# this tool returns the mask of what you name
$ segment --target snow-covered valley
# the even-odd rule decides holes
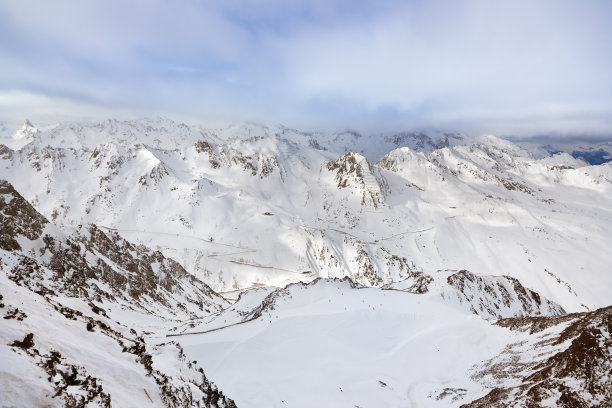
[[[559,406],[609,406],[612,345],[610,335],[612,196],[612,163],[593,166],[564,152],[538,159],[514,143],[492,136],[471,137],[454,133],[412,133],[364,135],[351,131],[325,134],[251,124],[212,129],[161,120],[68,123],[38,128],[28,122],[10,139],[0,140],[1,220],[0,258],[2,307],[0,404],[8,406],[68,405],[70,401],[117,406],[312,406]]]

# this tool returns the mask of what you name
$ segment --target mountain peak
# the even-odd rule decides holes
[[[15,140],[20,140],[25,139],[32,136],[38,132],[38,129],[27,119],[26,119],[20,129],[14,134],[12,138]]]

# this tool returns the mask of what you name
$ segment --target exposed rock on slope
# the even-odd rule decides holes
[[[83,406],[89,403],[103,406],[150,403],[174,407],[185,406],[230,407],[235,406],[207,380],[201,368],[186,360],[177,344],[148,344],[133,328],[145,329],[172,324],[173,319],[201,317],[224,308],[228,304],[207,286],[186,272],[178,263],[142,246],[134,246],[114,233],[106,234],[93,225],[81,228],[69,237],[45,220],[8,182],[1,180],[0,185],[0,217],[2,222],[0,256],[0,308],[6,308],[5,325],[0,333],[0,354],[3,361],[11,363],[1,368],[2,404]],[[129,383],[119,384],[115,378],[130,377]],[[125,388],[131,385],[137,388],[134,396]],[[49,384],[34,379],[47,377]],[[28,395],[23,394],[24,387],[30,390]]]
[[[158,406],[179,407],[192,406],[229,408],[236,406],[213,385],[196,364],[186,360],[179,345],[175,343],[151,344],[126,324],[115,320],[123,320],[119,313],[107,314],[107,310],[77,298],[55,297],[50,290],[40,287],[36,293],[7,279],[2,272],[0,279],[0,291],[3,295],[2,300],[6,308],[19,308],[25,317],[12,318],[5,315],[0,333],[0,357],[4,363],[0,367],[0,404],[10,406],[86,406],[90,404],[100,406]],[[3,257],[2,262],[11,262],[10,257]],[[152,318],[143,314],[138,319]]]
[[[400,290],[408,293],[423,294],[427,293],[440,296],[447,302],[456,304],[463,309],[487,319],[496,319],[529,316],[557,316],[566,314],[563,308],[534,291],[525,287],[519,280],[506,276],[481,276],[466,270],[456,271],[439,271],[431,275],[420,272],[412,273],[408,279],[383,286],[384,289]]]
[[[44,217],[40,214],[19,195],[15,190],[12,185],[5,180],[0,180],[0,248],[9,251],[20,250],[22,249],[16,237],[23,236],[30,240],[36,240],[41,236],[43,229],[48,222]]]
[[[444,291],[443,296],[452,298],[454,294],[460,303],[467,305],[473,313],[489,318],[519,317],[526,316],[553,316],[566,314],[563,308],[522,285],[517,279],[507,276],[478,276],[466,270],[462,270],[448,277],[446,282],[455,291]]]
[[[329,162],[326,166],[328,170],[334,173],[337,184],[340,189],[348,188],[356,193],[361,199],[361,204],[377,208],[384,205],[384,199],[379,185],[374,175],[372,166],[365,157],[352,151],[349,151],[336,160]]]
[[[134,246],[115,233],[106,234],[94,225],[82,228],[69,237],[56,230],[6,181],[0,181],[0,217],[3,217],[1,241],[5,250],[21,250],[24,245],[29,249],[15,254],[21,261],[6,273],[11,279],[33,288],[48,281],[45,285],[59,293],[101,301],[105,299],[113,300],[117,297],[146,309],[150,303],[164,307],[168,313],[191,316],[199,312],[212,312],[226,306],[226,302],[207,286],[188,273],[176,262],[143,246]]]
[[[569,315],[561,317],[530,317],[506,319],[501,320],[496,324],[518,331],[531,334],[526,341],[510,345],[502,354],[483,365],[475,372],[475,377],[491,381],[499,385],[485,396],[461,407],[465,408],[522,406],[529,407],[555,406],[560,407],[612,407],[612,306],[591,312]]]

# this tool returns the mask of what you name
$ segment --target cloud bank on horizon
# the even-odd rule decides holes
[[[164,115],[203,122],[246,120],[281,122],[306,129],[350,127],[374,129],[435,127],[502,134],[571,133],[612,134],[612,2],[604,0],[567,1],[563,0],[507,0],[407,1],[385,0],[267,0],[185,1],[139,0],[127,2],[62,0],[53,2],[0,0],[0,118],[60,119],[78,117]]]

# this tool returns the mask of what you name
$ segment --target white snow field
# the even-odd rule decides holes
[[[451,308],[438,296],[408,294],[400,291],[371,288],[352,289],[348,282],[320,281],[310,287],[294,285],[285,290],[256,320],[210,332],[176,337],[183,347],[187,356],[206,367],[209,377],[240,406],[267,407],[360,406],[364,407],[431,406],[452,406],[447,399],[436,399],[446,388],[463,389],[460,393],[468,401],[486,394],[484,387],[469,379],[468,371],[475,361],[485,360],[498,354],[509,341],[509,330],[494,326],[473,314]]]

